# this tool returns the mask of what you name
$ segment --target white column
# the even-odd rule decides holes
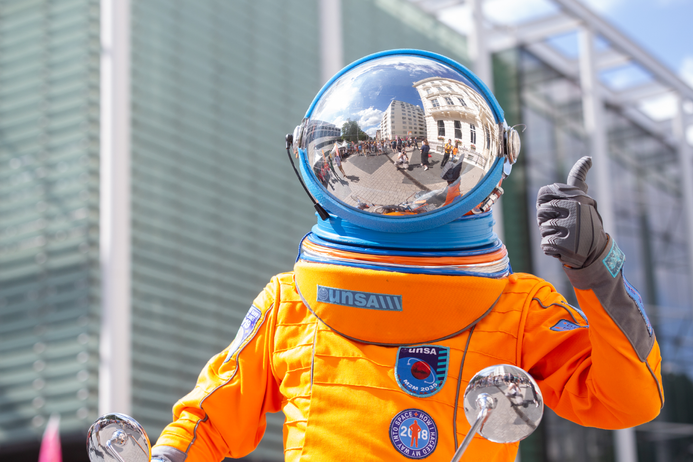
[[[580,77],[583,103],[584,123],[590,149],[590,154],[593,158],[593,167],[588,176],[587,183],[596,185],[595,191],[588,191],[598,202],[599,210],[603,220],[605,229],[612,237],[616,238],[616,224],[610,186],[610,181],[608,153],[607,129],[604,114],[604,105],[599,92],[597,71],[595,62],[594,39],[594,32],[589,29],[581,29],[580,34]],[[614,439],[617,462],[637,462],[637,447],[634,428],[614,431]]]
[[[131,297],[130,280],[131,276],[130,209],[130,0],[101,0],[100,138],[100,238],[101,300],[100,363],[99,370],[99,413],[116,412],[131,414]]]
[[[343,68],[343,45],[342,22],[342,9],[341,0],[319,0],[320,42],[321,70],[321,84],[325,83]]]
[[[493,91],[491,56],[486,45],[487,40],[486,33],[485,20],[483,10],[483,0],[471,0],[472,16],[472,29],[468,37],[468,48],[469,58],[472,63],[474,73]]]
[[[583,29],[580,33],[580,79],[582,94],[584,124],[588,140],[589,152],[593,159],[593,169],[589,172],[587,183],[596,185],[595,191],[588,191],[597,201],[600,213],[604,221],[605,229],[614,236],[616,230],[612,200],[610,189],[607,135],[607,129],[604,114],[604,105],[599,92],[597,71],[595,62],[594,35],[590,29]]]
[[[473,70],[477,77],[484,82],[491,91],[493,91],[493,81],[492,62],[491,55],[486,45],[487,43],[485,21],[483,10],[483,0],[472,0],[470,5],[472,16],[472,28],[468,37],[468,50],[469,58],[472,63]],[[504,224],[502,210],[502,195],[493,207],[494,227],[494,232],[502,241],[504,237]]]
[[[688,236],[693,236],[693,167],[691,163],[693,155],[691,147],[687,140],[686,133],[686,116],[684,108],[684,99],[679,95],[676,114],[673,123],[673,130],[676,140],[678,148],[678,157],[680,173],[680,179],[686,224],[686,231]],[[687,243],[688,262],[689,270],[689,279],[693,288],[693,244],[688,238]]]
[[[614,433],[614,437],[616,457],[616,462],[637,462],[637,445],[634,428],[627,428],[629,429],[617,430]]]

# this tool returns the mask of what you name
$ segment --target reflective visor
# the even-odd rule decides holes
[[[483,200],[498,183],[498,178],[489,174],[503,152],[503,125],[497,121],[487,99],[474,82],[459,70],[440,60],[412,54],[392,54],[366,60],[349,69],[334,80],[315,101],[307,119],[303,122],[300,145],[304,166],[313,183],[338,204],[361,213],[402,219],[457,206],[472,192],[480,193]],[[472,210],[481,200],[477,200],[459,211],[458,217]]]

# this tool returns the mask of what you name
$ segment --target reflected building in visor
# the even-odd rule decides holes
[[[299,150],[306,185],[316,199],[324,202],[331,213],[338,210],[362,227],[380,215],[400,216],[387,221],[387,226],[406,227],[406,216],[441,211],[452,220],[473,210],[478,214],[488,210],[476,207],[489,199],[500,181],[504,159],[515,159],[516,155],[509,156],[501,149],[506,132],[500,111],[496,115],[483,91],[460,69],[431,54],[410,52],[405,54],[381,54],[347,68],[323,89],[294,133],[294,147]],[[409,137],[426,138],[434,145],[443,145],[448,138],[456,140],[458,147],[443,170],[415,170],[410,166],[397,172],[393,165],[395,160],[386,153],[381,156],[351,156],[344,163],[345,175],[339,175],[328,153],[321,148],[323,137],[313,126],[320,125],[346,126],[345,121],[351,121],[350,126],[367,126],[368,114],[378,114],[383,138],[390,140]],[[435,139],[441,125],[443,140]]]
[[[307,129],[312,135],[312,143],[311,147],[316,150],[326,149],[328,151],[332,149],[334,142],[338,142],[341,141],[342,130],[335,125],[324,121],[314,120],[308,125]]]
[[[383,138],[387,140],[392,140],[398,137],[405,138],[409,137],[423,139],[427,136],[424,112],[421,107],[403,101],[393,100],[383,114],[381,121],[381,130]]]
[[[458,157],[466,163],[479,169],[485,173],[490,167],[493,154],[499,151],[498,140],[491,135],[495,122],[487,104],[477,92],[460,81],[438,77],[432,77],[415,82],[414,86],[418,91],[424,107],[425,120],[429,143],[432,151],[442,153],[448,140],[458,148]]]

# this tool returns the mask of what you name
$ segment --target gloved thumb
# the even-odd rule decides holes
[[[589,190],[585,180],[588,172],[592,165],[592,158],[589,156],[584,156],[577,161],[571,169],[568,175],[567,184],[578,188],[585,193]]]

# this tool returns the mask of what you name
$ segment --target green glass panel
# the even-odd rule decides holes
[[[94,289],[99,284],[93,270],[97,267],[97,240],[90,231],[98,226],[98,153],[91,139],[98,130],[98,121],[92,115],[99,112],[92,90],[98,87],[98,71],[92,64],[98,61],[98,18],[89,13],[99,4],[94,0],[17,0],[3,2],[0,12],[0,404],[0,446],[38,440],[51,413],[60,413],[62,434],[82,433],[96,414],[97,329],[98,317],[93,315],[98,304]]]

